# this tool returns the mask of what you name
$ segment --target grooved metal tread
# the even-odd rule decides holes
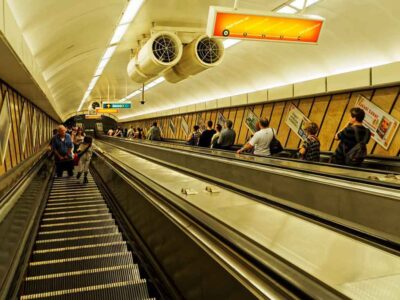
[[[33,277],[27,277],[25,280],[24,292],[27,294],[35,294],[44,291],[50,292],[60,290],[67,290],[91,286],[103,285],[103,284],[128,281],[140,280],[140,276],[138,266],[134,264],[129,264],[127,265],[123,265],[107,267],[103,267],[79,271],[46,275],[42,275]]]
[[[55,178],[52,186],[42,218],[24,283],[20,299],[149,299],[146,281],[140,277],[139,267],[135,264],[132,254],[118,229],[105,201],[91,176],[89,174],[89,184],[81,184],[75,177],[65,178]]]

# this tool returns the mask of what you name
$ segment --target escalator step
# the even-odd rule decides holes
[[[63,202],[67,202],[84,200],[97,199],[105,199],[101,196],[103,195],[87,195],[83,196],[79,195],[79,196],[66,197],[54,198],[50,197],[47,202],[48,204],[52,203]]]
[[[54,224],[67,222],[71,221],[75,222],[76,221],[83,221],[88,220],[86,221],[93,220],[98,220],[102,219],[104,220],[113,218],[111,214],[107,212],[107,213],[90,214],[84,215],[79,215],[63,217],[56,216],[50,217],[46,217],[42,220],[42,224]]]
[[[43,217],[46,218],[65,217],[79,215],[85,215],[98,214],[110,212],[108,208],[102,209],[97,209],[93,208],[95,209],[76,210],[72,210],[64,212],[51,212],[45,213],[44,212]]]
[[[64,201],[62,202],[48,203],[46,207],[46,209],[57,207],[64,207],[68,206],[69,207],[87,204],[92,204],[96,203],[100,204],[101,203],[105,203],[104,199],[100,198],[95,198],[93,199],[88,199],[77,201],[69,201],[68,199],[64,199]]]
[[[104,243],[108,243],[112,242],[123,241],[122,235],[119,233],[112,233],[110,234],[101,234],[89,236],[74,237],[57,239],[45,240],[40,240],[35,243],[35,250],[41,250],[59,248],[79,246],[86,245]]]
[[[79,300],[96,300],[101,299],[114,300],[128,300],[139,299],[148,300],[148,294],[145,280],[136,280],[134,281],[118,282],[100,285],[98,286],[93,286],[77,289],[55,291],[51,293],[44,293],[29,295],[23,295],[20,300],[37,299]]]
[[[104,226],[115,225],[115,221],[112,219],[108,219],[110,220],[96,220],[84,221],[72,222],[74,221],[55,224],[42,224],[40,227],[40,232],[45,231],[57,231],[64,230],[77,229],[93,227],[99,227]]]
[[[103,199],[103,203],[99,204],[97,203],[77,205],[68,206],[56,207],[46,207],[45,212],[55,211],[76,209],[91,208],[103,208],[107,207]]]
[[[112,224],[113,225],[103,226],[96,226],[83,228],[73,229],[59,230],[47,231],[43,231],[39,232],[37,236],[37,240],[41,240],[61,238],[76,237],[78,237],[84,235],[92,235],[99,234],[114,233],[119,232],[117,227],[116,226]]]
[[[140,280],[140,276],[138,266],[134,264],[128,264],[130,265],[125,265],[106,267],[99,266],[99,268],[63,273],[44,275],[33,277],[26,277],[24,285],[24,294],[32,294],[39,293],[44,291],[48,292],[62,290],[72,289],[105,284],[109,283]]]
[[[123,241],[117,241],[117,242],[98,244],[79,246],[74,247],[62,248],[43,250],[39,250],[33,251],[31,261],[43,261],[60,259],[76,257],[81,257],[95,255],[110,253],[122,252],[127,251],[127,244]]]
[[[98,268],[99,266],[104,267],[108,267],[121,265],[134,264],[134,261],[131,252],[120,252],[118,253],[110,253],[98,255],[57,260],[49,261],[31,262],[29,265],[28,276],[35,276],[48,274],[59,273],[72,272],[82,270]]]
[[[79,189],[71,189],[65,190],[67,189],[61,189],[57,190],[55,189],[51,189],[50,194],[51,195],[61,194],[65,194],[66,192],[70,195],[74,195],[79,194],[83,192],[88,192],[92,191],[95,192],[99,192],[99,189],[95,186],[88,187],[86,186]]]

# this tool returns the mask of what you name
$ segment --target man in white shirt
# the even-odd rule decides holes
[[[254,149],[254,154],[260,156],[271,156],[270,149],[270,144],[275,134],[273,129],[268,127],[269,125],[269,119],[260,119],[259,124],[260,130],[256,132],[249,142],[245,144],[242,148],[237,151],[237,155],[247,150]]]

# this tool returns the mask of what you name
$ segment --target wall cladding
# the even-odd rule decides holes
[[[251,109],[257,116],[269,118],[271,126],[276,129],[278,138],[285,147],[291,149],[297,149],[300,144],[300,139],[290,130],[285,121],[288,110],[291,103],[295,104],[310,120],[317,123],[320,127],[319,137],[321,142],[321,149],[324,151],[335,151],[338,142],[334,141],[334,134],[348,123],[350,109],[353,107],[359,95],[365,96],[386,112],[390,113],[392,116],[400,120],[400,86],[389,87],[342,93],[281,101],[273,102],[267,102],[262,104],[216,109],[193,113],[188,113],[177,115],[124,123],[124,127],[130,126],[144,128],[149,128],[154,121],[157,121],[162,127],[165,138],[182,140],[187,138],[180,126],[181,118],[185,118],[191,129],[195,125],[199,114],[205,121],[212,120],[215,124],[218,113],[223,114],[225,118],[231,119],[234,123],[234,128],[237,133],[236,144],[244,144],[250,136],[249,131],[244,124],[245,110],[247,108]],[[398,130],[389,149],[387,151],[372,140],[368,146],[369,153],[384,156],[396,156],[400,155],[400,130]],[[171,118],[177,129],[177,133],[175,137],[169,127],[169,123]]]
[[[8,94],[11,124],[11,131],[6,149],[4,161],[0,162],[0,176],[15,167],[24,160],[31,156],[40,149],[42,145],[48,142],[52,135],[52,129],[56,127],[57,123],[51,118],[35,106],[27,99],[14,90],[5,83],[0,82],[0,106],[1,108]],[[22,118],[25,114],[25,127]],[[26,135],[22,134],[26,127]],[[35,115],[36,123],[32,121]],[[24,142],[21,137],[26,137]]]

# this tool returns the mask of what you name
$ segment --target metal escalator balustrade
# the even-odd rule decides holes
[[[102,195],[89,173],[89,183],[85,185],[80,184],[75,178],[58,178],[54,180],[36,239],[27,272],[19,299],[150,299],[146,280],[141,278],[138,265],[134,261],[133,255],[129,250]]]

